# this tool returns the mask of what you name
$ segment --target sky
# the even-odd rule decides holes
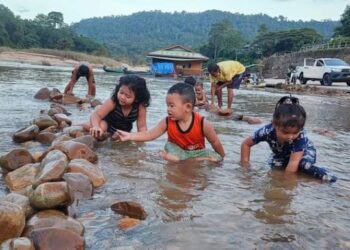
[[[308,21],[312,19],[321,21],[326,19],[335,20],[339,20],[344,11],[347,4],[350,4],[349,0],[154,0],[152,1],[144,0],[56,0],[0,0],[0,4],[2,4],[9,8],[15,15],[19,15],[24,19],[32,19],[38,14],[47,14],[52,11],[57,11],[63,14],[65,23],[70,24],[73,22],[78,22],[83,19],[94,17],[99,17],[115,15],[129,15],[133,13],[142,11],[159,10],[166,12],[182,11],[191,12],[202,12],[208,10],[215,9],[234,13],[249,14],[257,14],[262,13],[274,17],[282,15],[289,20],[299,20]]]

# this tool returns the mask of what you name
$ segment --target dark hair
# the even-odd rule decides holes
[[[171,94],[175,94],[175,93],[180,95],[184,103],[191,103],[193,107],[195,104],[196,98],[194,90],[192,86],[188,84],[180,82],[181,83],[178,83],[169,88],[169,89],[167,93],[168,95]]]
[[[299,99],[295,97],[289,96],[284,96],[277,102],[273,116],[273,123],[277,126],[284,127],[282,128],[293,127],[297,127],[299,130],[303,128],[305,124],[306,118],[306,113],[304,109],[299,103]]]
[[[188,84],[192,86],[195,86],[196,82],[196,80],[193,76],[189,76],[185,78],[184,83]]]
[[[83,64],[81,65],[80,65],[77,71],[77,75],[79,79],[80,76],[84,76],[88,77],[89,73],[89,67]]]
[[[219,66],[215,63],[210,63],[209,65],[208,63],[208,68],[207,68],[209,73],[211,74],[217,72],[219,70]]]
[[[120,77],[119,82],[116,86],[113,92],[111,99],[116,103],[118,102],[118,98],[117,95],[119,90],[121,86],[126,86],[133,92],[135,96],[135,101],[133,102],[137,104],[141,104],[145,107],[148,107],[150,102],[150,93],[148,89],[147,88],[145,79],[140,77],[136,75],[126,75],[128,76],[124,76]]]

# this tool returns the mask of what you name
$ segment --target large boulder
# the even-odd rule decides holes
[[[93,194],[93,187],[90,178],[83,174],[79,173],[65,173],[63,177],[63,178],[68,184],[72,193],[74,193],[74,198],[76,199],[91,198]]]
[[[40,210],[43,209],[49,209],[68,205],[72,203],[74,199],[71,195],[68,184],[65,182],[50,182],[48,183],[44,183],[39,185],[29,197],[31,205],[35,208]]]
[[[81,102],[82,101],[81,98],[78,97],[70,94],[65,94],[64,96],[63,94],[62,103],[62,104],[66,105],[73,104],[77,104]]]
[[[90,179],[92,183],[94,188],[102,186],[106,181],[106,179],[101,169],[96,165],[95,165],[84,159],[74,159],[68,164],[67,171],[68,172],[85,174]]]
[[[111,205],[111,209],[115,212],[119,214],[128,216],[132,218],[144,220],[145,219],[147,215],[145,211],[141,205],[135,202],[127,201],[123,201],[121,202],[117,202]]]
[[[91,149],[94,149],[97,142],[95,138],[91,135],[84,135],[77,137],[71,140],[71,141],[78,142],[82,143],[86,145]]]
[[[48,152],[42,160],[41,165],[41,167],[43,167],[48,163],[54,161],[61,160],[67,162],[68,162],[67,156],[61,151],[59,150],[52,150]]]
[[[8,187],[11,191],[18,192],[34,184],[36,179],[36,176],[40,170],[39,166],[41,164],[37,163],[35,164],[28,164],[21,167],[7,174],[5,178],[5,182]]]
[[[66,216],[63,212],[56,210],[44,210],[37,213],[28,220],[25,227],[24,231],[22,235],[25,236],[30,236],[33,230],[44,228],[59,228],[68,230],[82,236],[84,233],[84,228],[82,224],[78,221],[70,217]]]
[[[32,231],[31,238],[34,243],[35,249],[40,250],[60,250],[64,249],[85,250],[85,245],[84,238],[79,235],[68,230],[57,228],[42,228],[44,229],[39,229]]]
[[[50,90],[46,87],[42,88],[34,95],[35,100],[36,99],[45,100],[50,98]]]
[[[47,182],[59,181],[62,180],[63,175],[65,172],[67,167],[68,161],[66,160],[54,160],[56,161],[51,161],[46,163],[43,167],[39,174],[37,175],[36,180],[34,184],[34,186],[36,186],[42,183]]]
[[[12,137],[13,141],[19,143],[25,142],[28,141],[33,140],[39,132],[39,127],[35,124],[19,130],[14,133]]]
[[[15,149],[13,150],[12,150],[8,153],[7,154],[0,157],[0,165],[2,169],[3,169],[5,173],[18,169],[20,167],[29,163],[33,163],[35,161],[34,160],[31,154],[30,154],[28,150],[24,149]]]
[[[53,149],[57,149],[63,152],[67,155],[70,160],[77,159],[84,159],[88,161],[93,163],[97,161],[97,156],[95,152],[91,150],[88,146],[82,143],[71,141],[63,141],[53,146]]]
[[[28,218],[32,216],[35,212],[35,211],[31,206],[28,197],[20,194],[15,193],[11,193],[9,194],[3,198],[3,200],[8,202],[13,203],[21,207],[24,213],[25,213],[25,217]]]
[[[25,215],[21,207],[15,204],[5,201],[0,201],[0,244],[6,240],[20,236],[24,228],[25,224]]]
[[[35,140],[39,142],[44,144],[51,145],[51,143],[55,140],[57,136],[53,133],[44,131],[41,131],[35,138]]]

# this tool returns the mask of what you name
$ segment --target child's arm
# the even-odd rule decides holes
[[[104,131],[103,132],[101,126],[100,128],[100,123],[102,119],[106,117],[108,113],[112,111],[115,107],[115,103],[110,99],[109,99],[105,101],[98,110],[97,110],[91,115],[90,120],[91,125],[90,134],[95,137],[97,137],[101,136]]]
[[[206,138],[210,143],[214,150],[223,158],[224,158],[225,154],[224,149],[213,127],[208,121],[204,119],[203,126],[203,131]]]
[[[117,131],[119,136],[119,140],[122,141],[149,141],[157,138],[161,136],[167,129],[166,119],[162,119],[156,126],[150,130],[134,133],[129,133],[124,131],[118,130]]]
[[[291,153],[289,161],[287,166],[285,170],[287,172],[293,172],[293,173],[298,171],[299,164],[304,154],[304,151],[297,151],[299,152],[295,152]]]
[[[139,107],[138,111],[137,124],[137,128],[138,132],[147,131],[146,116],[147,108],[140,104]]]
[[[90,64],[89,69],[89,74],[87,79],[88,83],[88,96],[93,96],[93,98],[96,94],[96,87],[94,81],[94,76],[92,67]]]
[[[254,144],[252,137],[248,137],[242,142],[241,147],[241,165],[244,167],[249,167],[250,157],[250,150],[251,148]]]

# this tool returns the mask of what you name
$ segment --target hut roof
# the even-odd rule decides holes
[[[184,47],[180,45],[175,45],[170,47],[161,49],[156,51],[150,52],[147,55],[147,57],[153,58],[170,60],[177,61],[192,61],[196,60],[201,61],[207,61],[209,57],[203,56],[203,55],[192,50]]]

